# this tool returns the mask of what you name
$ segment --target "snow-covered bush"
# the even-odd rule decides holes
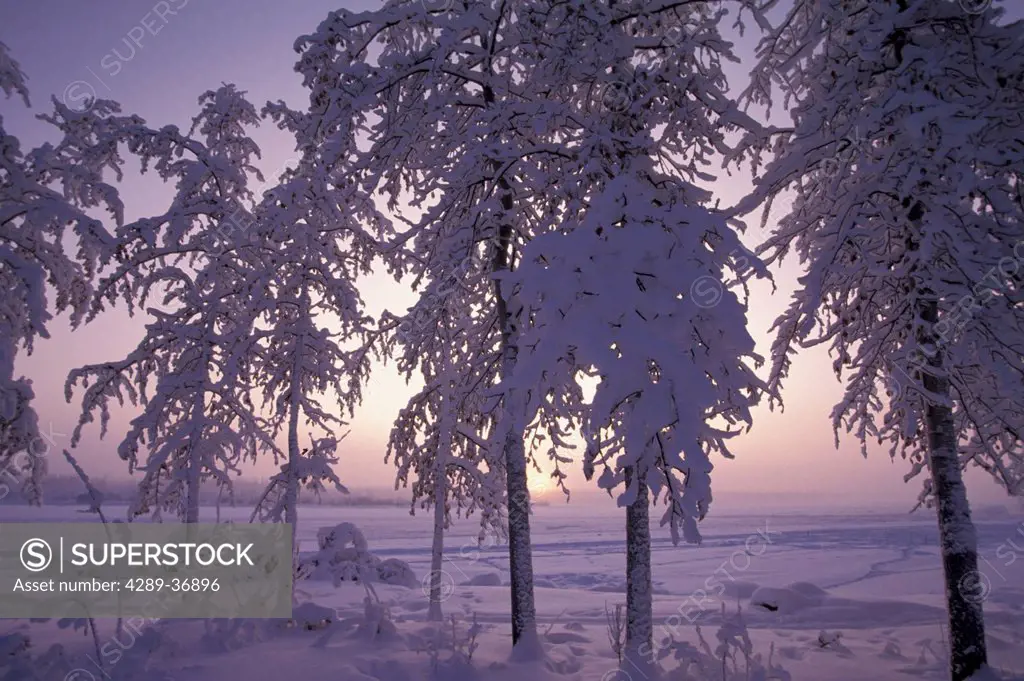
[[[53,645],[41,655],[33,657],[31,639],[20,631],[0,635],[0,681],[34,681],[48,678],[59,671],[62,676],[69,667],[66,661],[63,647],[58,644]]]
[[[316,554],[299,561],[298,579],[331,580],[337,586],[344,582],[359,582],[365,584],[376,582],[398,585],[413,588],[420,585],[416,575],[406,562],[392,558],[383,560],[371,553],[362,531],[352,523],[345,522],[334,526],[321,528],[318,532],[318,550]]]

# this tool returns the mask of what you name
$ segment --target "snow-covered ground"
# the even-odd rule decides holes
[[[452,649],[425,620],[427,602],[423,589],[377,585],[397,632],[371,639],[364,628],[364,590],[353,584],[335,588],[328,582],[302,582],[299,587],[317,604],[338,609],[338,621],[318,631],[277,631],[265,622],[231,636],[203,637],[211,623],[168,619],[151,625],[163,643],[150,653],[156,634],[139,637],[128,631],[115,641],[112,622],[101,622],[100,642],[120,655],[107,655],[103,671],[95,664],[92,639],[48,624],[4,620],[4,632],[31,625],[34,653],[42,653],[53,641],[65,644],[66,658],[53,664],[53,678],[75,681],[172,678],[176,681],[224,679],[318,681],[410,681],[431,678],[433,668],[445,679],[643,681],[639,673],[621,672],[609,641],[606,612],[624,601],[624,517],[620,511],[576,505],[538,506],[532,519],[538,615],[547,654],[543,662],[509,663],[508,582],[505,548],[490,538],[478,549],[473,522],[461,523],[448,535],[445,568],[445,615],[455,615],[455,640],[464,642],[474,614],[481,628],[470,668],[451,663]],[[774,661],[799,681],[918,679],[944,679],[945,635],[941,572],[933,518],[925,511],[915,515],[714,515],[703,523],[704,545],[673,547],[664,533],[654,530],[655,634],[697,644],[696,624],[714,648],[723,599],[730,614],[740,606],[757,651],[766,653],[774,642]],[[1024,517],[977,519],[991,663],[1024,675]],[[429,569],[430,520],[395,508],[311,508],[301,508],[299,536],[303,551],[314,549],[316,529],[348,520],[361,528],[377,556],[405,559],[425,579]],[[25,509],[0,508],[0,521],[69,519],[70,508]],[[222,517],[245,521],[240,511],[225,511]],[[451,638],[451,622],[442,636]]]

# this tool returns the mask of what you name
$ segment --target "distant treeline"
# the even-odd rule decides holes
[[[319,498],[305,490],[300,491],[300,503],[340,506],[407,506],[409,502],[405,494],[388,490],[377,490],[343,494],[332,489],[321,494]],[[52,475],[44,479],[43,486],[44,503],[51,505],[85,505],[90,503],[83,484],[76,476]],[[127,504],[135,497],[136,480],[93,479],[92,483],[101,492],[103,504]],[[221,496],[221,505],[252,506],[263,495],[267,480],[238,480],[233,482],[233,501],[226,493]],[[27,502],[15,485],[10,485],[12,491],[0,500],[0,504],[21,504]],[[204,494],[203,505],[214,505],[219,497],[217,488],[212,485],[203,490]]]

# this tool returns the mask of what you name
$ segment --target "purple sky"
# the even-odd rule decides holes
[[[31,117],[48,109],[51,94],[73,105],[91,94],[119,101],[125,112],[139,114],[152,125],[176,124],[187,128],[199,94],[224,82],[235,82],[259,108],[267,100],[283,99],[296,107],[305,101],[299,78],[293,73],[295,37],[313,30],[327,12],[338,8],[337,1],[223,0],[95,0],[91,2],[0,0],[0,37],[28,75],[33,111],[14,99],[0,101],[5,126],[28,146],[46,139],[46,128]],[[808,504],[835,502],[844,505],[910,507],[919,489],[919,480],[904,485],[905,462],[894,463],[878,448],[865,461],[853,441],[844,441],[836,451],[828,414],[841,393],[825,352],[813,351],[798,357],[787,387],[785,413],[757,410],[753,431],[736,442],[736,461],[720,461],[713,476],[717,510],[763,503]],[[66,446],[78,415],[79,392],[69,406],[62,397],[67,371],[78,365],[121,358],[140,340],[142,321],[117,310],[71,335],[63,318],[51,324],[52,339],[40,343],[33,357],[20,357],[19,368],[34,380],[41,428],[55,440],[53,471],[68,472],[58,449]],[[340,478],[354,488],[392,486],[393,468],[383,463],[384,448],[393,418],[412,391],[388,366],[376,373],[341,451]],[[755,287],[750,324],[762,354],[768,356],[770,323],[786,304],[797,268],[794,262],[776,273],[777,291],[765,285]],[[100,441],[96,424],[89,427],[78,456],[90,473],[99,476],[123,475],[125,468],[115,452],[132,413],[115,415],[107,439]],[[170,194],[157,178],[129,178],[122,190],[128,219],[153,209]],[[365,280],[362,291],[373,313],[385,308],[404,310],[413,298],[411,292],[382,275]],[[255,136],[263,150],[263,173],[274,176],[291,155],[290,140],[267,123]],[[968,479],[972,503],[1002,502],[1006,497],[984,476],[973,474]],[[749,185],[746,174],[729,177],[723,172],[714,189],[725,206],[735,201]],[[590,486],[573,470],[572,489],[584,495]],[[750,219],[749,244],[759,241],[758,219]],[[733,86],[744,86],[742,66],[732,69]],[[750,58],[749,38],[740,43],[740,56]],[[268,462],[256,468],[261,477],[273,471]],[[348,8],[368,8],[375,3],[346,3]],[[786,206],[776,205],[771,214],[781,215]]]

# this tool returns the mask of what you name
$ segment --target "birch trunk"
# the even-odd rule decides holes
[[[298,489],[299,482],[297,474],[301,454],[299,444],[298,431],[300,408],[300,393],[301,349],[302,341],[301,337],[296,337],[295,343],[294,360],[290,382],[288,438],[288,449],[289,473],[286,481],[285,502],[285,521],[293,527],[293,544],[297,527],[297,511]]]
[[[536,614],[533,587],[532,552],[529,520],[530,500],[527,482],[527,467],[522,429],[522,406],[511,390],[506,396],[506,412],[505,417],[512,425],[503,444],[503,454],[506,470],[506,489],[508,501],[509,557],[511,592],[511,619],[514,656],[521,659],[537,657],[541,652],[536,627]],[[499,177],[498,181],[503,216],[492,258],[492,272],[501,273],[510,269],[513,229],[509,219],[514,207],[512,188],[504,177]],[[495,289],[497,321],[501,330],[502,380],[510,377],[516,362],[517,350],[512,324],[500,282],[495,280]],[[485,102],[490,106],[496,102],[492,87],[486,85],[483,93]],[[496,172],[498,168],[496,163],[492,166]]]
[[[442,604],[442,565],[444,545],[444,527],[445,507],[447,492],[447,481],[446,468],[442,452],[437,452],[439,463],[434,486],[434,518],[429,595],[428,621],[438,622],[443,620]]]
[[[187,478],[187,493],[185,520],[185,524],[198,524],[200,520],[200,494],[202,467],[200,442],[193,439],[189,444],[189,456]],[[205,383],[198,388],[198,393],[194,402],[192,415],[193,423],[202,422],[205,411]],[[209,366],[209,355],[205,354],[203,358],[205,367]],[[193,426],[193,435],[196,432]]]
[[[187,501],[185,522],[188,524],[195,524],[199,523],[199,494],[201,475],[200,467],[194,459],[190,459],[189,465],[187,483]]]
[[[953,681],[965,681],[987,663],[987,658],[982,601],[987,594],[978,571],[977,542],[958,457],[957,438],[951,408],[943,404],[928,403],[926,421],[931,475],[936,504],[944,573],[949,625],[951,677]],[[932,372],[926,372],[923,378],[924,387],[931,393],[948,399],[950,394],[948,380],[944,378],[941,355],[936,353],[927,362]],[[921,305],[920,316],[926,329],[933,329],[938,320],[938,302],[928,301]],[[934,347],[939,340],[932,335],[924,340]]]
[[[536,616],[533,586],[532,551],[530,521],[530,499],[527,484],[527,468],[522,435],[514,431],[508,434],[505,443],[508,508],[510,580],[511,588],[513,646],[518,649],[519,657],[530,658],[539,654],[540,647],[536,626]]]
[[[285,522],[291,526],[292,532],[292,547],[293,575],[297,570],[298,562],[297,515],[298,491],[299,481],[297,472],[301,455],[299,446],[298,433],[300,406],[300,391],[301,351],[302,341],[301,337],[296,337],[295,356],[290,383],[288,436],[288,475],[286,480],[285,497]],[[293,579],[292,584],[292,599],[295,603],[295,583]]]
[[[503,453],[506,470],[506,488],[508,503],[509,562],[510,568],[512,633],[513,647],[522,657],[533,657],[539,652],[533,584],[532,554],[530,520],[530,499],[527,481],[527,465],[521,427],[523,405],[513,389],[506,396],[506,418],[512,423],[503,444]],[[500,283],[496,282],[497,314],[502,330],[502,378],[510,376],[515,364],[516,353],[508,310],[501,291]],[[507,251],[511,237],[511,227],[503,225],[500,232],[499,245],[495,255],[495,271],[507,269]]]
[[[631,467],[625,470],[627,489],[631,486],[635,476],[638,490],[635,500],[627,509],[627,545],[626,549],[627,605],[626,638],[623,659],[624,671],[639,670],[649,678],[653,678],[652,671],[653,616],[652,593],[651,546],[649,518],[649,495],[646,483],[646,474]]]

